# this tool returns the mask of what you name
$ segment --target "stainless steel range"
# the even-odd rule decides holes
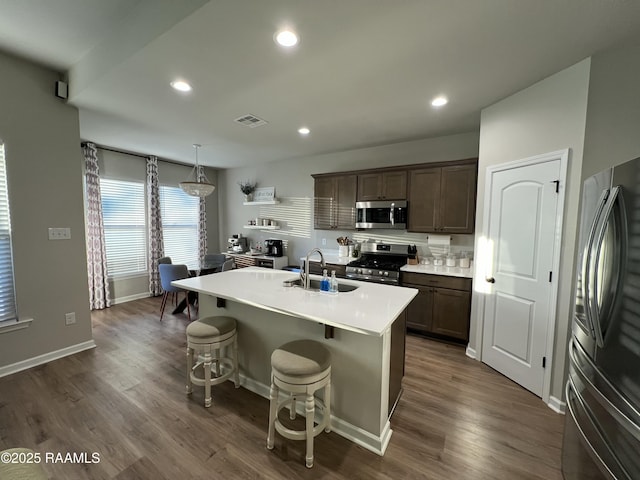
[[[346,268],[346,277],[351,279],[371,282],[393,284],[398,285],[400,281],[400,268],[407,263],[408,251],[408,245],[365,242],[361,247],[361,257],[349,263]]]

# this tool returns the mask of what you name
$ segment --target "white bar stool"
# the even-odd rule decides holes
[[[187,339],[187,378],[186,393],[191,395],[194,384],[205,387],[205,407],[211,407],[211,386],[219,384],[232,377],[236,388],[239,388],[239,378],[237,348],[237,340],[236,319],[224,316],[213,316],[200,319],[189,324],[186,329]],[[196,376],[196,370],[202,365],[204,374],[203,378]],[[194,365],[194,354],[198,355],[200,361]],[[224,368],[225,373],[221,375],[221,364]],[[214,366],[214,377],[212,377],[212,362]],[[224,347],[226,356],[221,355]],[[229,346],[231,350],[229,357]]]
[[[294,440],[306,440],[306,467],[311,468],[314,460],[313,451],[314,438],[324,430],[330,433],[330,424],[331,412],[330,408],[331,388],[331,358],[329,350],[319,343],[311,340],[300,340],[284,344],[273,352],[271,358],[272,371],[271,378],[269,424],[267,442],[267,449],[273,449],[276,429],[283,437]],[[295,430],[285,427],[278,418],[279,411],[289,404],[291,419],[295,419],[297,394],[305,394],[305,410],[306,426],[305,430]],[[323,419],[314,427],[316,402],[323,411]],[[324,387],[324,402],[315,398],[314,393]],[[289,393],[289,397],[279,403],[279,389]]]

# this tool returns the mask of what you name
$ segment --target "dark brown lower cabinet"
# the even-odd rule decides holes
[[[465,278],[402,272],[402,285],[418,289],[419,293],[407,308],[407,328],[429,335],[445,338],[461,342],[468,342],[469,334],[471,291],[471,279]]]

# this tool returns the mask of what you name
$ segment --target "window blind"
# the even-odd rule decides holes
[[[17,318],[15,295],[11,237],[10,216],[8,196],[6,166],[4,152],[4,144],[0,142],[0,322],[15,321]]]
[[[108,179],[100,179],[101,194],[107,263],[107,269],[109,277],[114,277],[139,274],[147,272],[146,237],[145,192],[143,183]]]
[[[184,264],[196,268],[199,264],[198,233],[199,211],[199,198],[188,195],[178,187],[168,186],[160,186],[160,198],[163,234],[164,254],[172,259],[173,264]]]

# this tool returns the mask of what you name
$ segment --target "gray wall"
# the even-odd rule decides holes
[[[34,318],[31,326],[25,329],[0,334],[0,367],[92,340],[88,295],[83,206],[82,156],[80,146],[78,111],[54,96],[54,82],[60,78],[57,73],[0,53],[0,70],[2,74],[0,93],[0,137],[5,144],[12,225],[15,275],[18,310],[20,318]],[[48,241],[48,227],[70,227],[71,240]],[[77,324],[65,327],[66,312],[76,312]]]
[[[548,78],[484,110],[481,117],[478,191],[476,219],[476,239],[483,233],[485,182],[487,167],[567,148],[570,149],[565,201],[564,218],[558,297],[556,315],[556,331],[552,372],[551,396],[559,400],[563,398],[563,388],[567,339],[571,310],[572,282],[574,277],[575,249],[581,179],[590,61],[587,59]],[[472,317],[469,346],[479,354],[481,340],[478,326],[482,319],[483,294],[474,290],[472,305]]]
[[[101,177],[113,179],[146,182],[146,159],[140,156],[115,152],[99,148],[98,156]],[[116,303],[142,298],[149,296],[149,284],[148,273],[116,279],[110,279],[110,292],[112,300]],[[159,158],[158,165],[159,184],[177,186],[180,182],[188,179],[193,167],[164,161]],[[215,252],[219,251],[218,236],[218,211],[217,190],[206,198],[207,226],[207,239],[208,251]],[[207,178],[215,185],[217,184],[217,171],[212,169],[206,169]]]
[[[446,161],[477,157],[478,147],[478,133],[463,134],[354,150],[331,154],[273,162],[258,168],[238,168],[219,171],[220,194],[220,246],[224,248],[228,237],[232,234],[241,233],[255,242],[270,238],[280,238],[288,243],[287,253],[290,263],[297,264],[299,259],[310,249],[317,246],[325,250],[338,250],[337,237],[347,235],[359,241],[369,238],[380,239],[390,242],[415,243],[425,249],[426,235],[401,232],[393,234],[383,230],[356,233],[352,231],[313,230],[313,174],[429,162]],[[245,180],[257,181],[259,187],[275,187],[277,197],[282,198],[282,203],[274,206],[243,206],[243,196],[236,182]],[[275,218],[282,226],[282,230],[268,231],[242,229],[249,219],[257,217]],[[458,235],[452,240],[453,244],[468,250],[473,250],[473,235]]]
[[[591,75],[590,79],[584,157],[583,179],[608,167],[616,165],[640,156],[640,46],[612,50],[592,57]]]

